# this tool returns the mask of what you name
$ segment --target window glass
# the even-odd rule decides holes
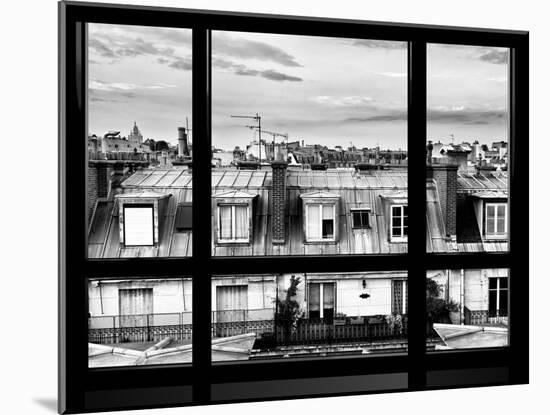
[[[90,279],[88,283],[88,364],[89,368],[117,366],[138,366],[177,363],[182,364],[191,363],[192,355],[192,279],[187,277],[172,279],[158,277],[146,279]]]
[[[214,362],[240,360],[267,360],[305,357],[322,359],[338,356],[365,356],[388,353],[407,353],[407,273],[397,271],[384,272],[340,273],[307,273],[240,275],[216,275],[212,277],[212,358]]]
[[[247,226],[236,218],[236,238],[240,240],[238,248],[212,233],[212,256],[387,254],[407,251],[403,223],[399,230],[400,240],[391,241],[389,200],[396,197],[404,201],[407,196],[407,42],[219,31],[212,31],[212,198],[224,192],[244,193],[256,199],[248,211]],[[367,214],[354,214],[356,210],[370,209],[381,225],[369,227]],[[213,233],[223,227],[217,214],[212,214]],[[304,195],[309,195],[306,208]]]
[[[87,109],[87,183],[88,258],[113,258],[191,256],[191,205],[192,194],[191,181],[192,139],[191,110],[192,30],[186,29],[88,23],[87,66]],[[133,205],[152,204],[154,215],[144,208],[129,208]]]
[[[426,287],[428,331],[427,347],[429,351],[474,348],[505,347],[509,345],[508,310],[508,269],[452,269],[450,270],[431,270],[427,272],[427,283]]]
[[[428,44],[427,51],[427,194],[429,227],[428,252],[488,252],[508,250],[508,194],[509,186],[508,171],[509,161],[509,49],[503,48],[442,44]]]
[[[154,226],[153,222],[154,216],[152,206],[146,207],[139,207],[125,206],[123,211],[124,219],[124,244],[127,246],[154,245]]]

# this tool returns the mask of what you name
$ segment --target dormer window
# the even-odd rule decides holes
[[[134,193],[123,193],[115,196],[119,204],[119,209],[120,241],[125,247],[148,246],[153,246],[159,242],[159,220],[163,217],[170,194],[161,194],[149,191],[142,191]]]
[[[302,194],[304,218],[304,230],[306,242],[318,243],[321,242],[334,242],[338,240],[338,226],[337,222],[338,214],[338,201],[340,196],[336,194],[325,192],[314,192],[312,193]]]
[[[306,211],[307,223],[307,230],[306,228],[307,239],[311,241],[334,240],[335,218],[335,204],[309,204]]]
[[[506,237],[507,233],[507,203],[485,203],[485,236],[488,238],[501,238]]]
[[[384,209],[387,219],[388,238],[390,242],[400,243],[407,242],[408,230],[408,205],[407,192],[401,191],[396,192],[391,192],[380,196],[384,202]]]
[[[215,215],[215,243],[219,244],[230,243],[252,243],[252,225],[253,201],[258,195],[237,191],[229,191],[212,196],[216,204]]]
[[[408,205],[392,205],[390,209],[391,213],[390,224],[391,222],[391,242],[399,242],[406,241],[408,233]]]
[[[369,212],[371,212],[367,209],[353,209],[351,210],[352,220],[352,228],[355,229],[368,229],[369,227]]]

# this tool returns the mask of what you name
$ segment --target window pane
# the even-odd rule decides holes
[[[236,231],[236,239],[248,239],[248,229],[249,225],[248,221],[247,206],[235,206],[235,219],[236,223],[235,227]]]
[[[334,221],[331,219],[323,219],[322,225],[323,227],[323,238],[333,238],[334,236]]]
[[[219,206],[220,218],[220,235],[221,239],[232,239],[232,206]]]
[[[427,198],[428,230],[427,251],[432,252],[488,252],[508,250],[508,239],[505,212],[508,207],[509,123],[509,49],[503,48],[442,44],[428,44],[427,49]]]
[[[406,240],[391,240],[391,204],[407,204],[407,42],[222,31],[212,31],[212,194],[214,206],[229,199],[249,200],[249,241],[237,240],[239,246],[213,238],[212,256],[385,254],[407,251]],[[369,210],[381,225],[368,227],[368,216],[351,213],[356,210]],[[330,208],[319,212],[307,205],[335,205],[335,213]],[[212,215],[212,228],[218,230],[220,217]]]
[[[191,256],[191,193],[191,173],[192,145],[190,131],[192,91],[191,29],[184,29],[89,23],[88,27],[87,132],[87,161],[87,189],[88,258],[113,258]],[[153,214],[127,207],[144,204],[152,205]]]
[[[394,271],[381,273],[373,272],[336,274],[318,273],[269,274],[241,276],[232,275],[216,276],[212,277],[212,358],[214,362],[232,360],[267,360],[299,357],[320,358],[327,357],[366,356],[384,353],[407,353],[406,273]]]
[[[308,239],[317,239],[321,238],[320,219],[320,209],[321,209],[320,205],[315,205],[313,206],[308,206],[308,228],[307,233]]]
[[[154,244],[154,226],[153,221],[154,217],[153,210],[153,206],[147,207],[137,207],[125,206],[123,210],[124,231],[123,236],[123,242],[125,246],[150,246]]]
[[[509,345],[508,324],[508,290],[498,283],[499,279],[507,284],[508,276],[508,269],[455,269],[451,270],[432,270],[427,272],[427,307],[428,333],[427,346],[428,350],[439,350],[473,348],[502,347]]]
[[[192,355],[192,279],[187,277],[176,279],[162,279],[164,278],[113,280],[91,279],[88,283],[88,342],[88,364],[89,368],[116,366],[150,365],[176,363],[191,363]],[[153,350],[157,350],[154,355],[145,355]]]

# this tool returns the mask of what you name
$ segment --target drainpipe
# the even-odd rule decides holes
[[[460,319],[461,325],[464,325],[464,304],[465,286],[464,281],[465,283],[465,274],[464,269],[461,269],[461,278],[460,305]]]

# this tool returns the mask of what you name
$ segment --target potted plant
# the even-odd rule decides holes
[[[333,320],[334,325],[345,325],[346,323],[346,317],[347,317],[345,313],[338,312],[335,316]]]
[[[359,324],[364,324],[364,317],[360,316],[355,316],[350,319],[350,323],[352,324],[361,325]]]

